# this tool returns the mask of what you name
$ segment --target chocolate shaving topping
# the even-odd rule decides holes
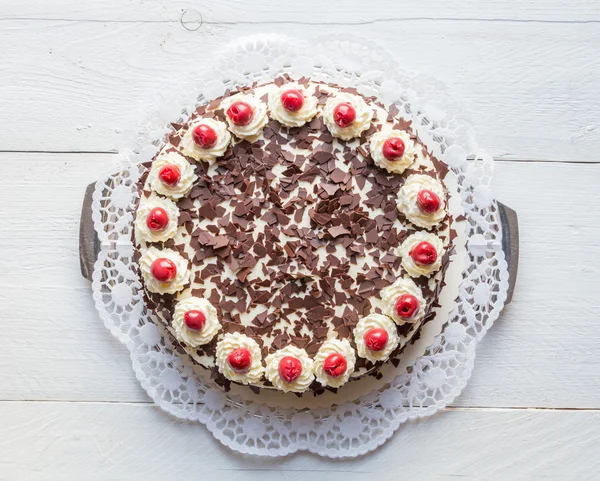
[[[257,340],[265,355],[290,344],[306,350],[313,357],[324,341],[332,337],[347,339],[354,345],[353,330],[360,317],[376,311],[370,301],[398,278],[405,275],[396,248],[415,230],[396,209],[397,193],[408,174],[420,172],[443,180],[448,167],[429,153],[435,170],[408,169],[401,177],[376,167],[368,152],[368,136],[377,129],[376,123],[357,143],[334,141],[320,115],[301,128],[288,129],[271,119],[264,129],[264,139],[254,142],[236,141],[214,166],[192,160],[198,179],[188,196],[177,201],[180,212],[178,222],[183,228],[183,241],[169,241],[163,246],[174,248],[192,263],[193,295],[206,298],[216,307],[224,332],[241,332]],[[176,296],[162,296],[145,292],[146,305],[168,323],[175,305]],[[425,321],[431,319],[442,282],[430,288],[426,277],[415,279],[429,303]],[[220,97],[197,109],[191,121],[203,117],[224,118]],[[407,130],[416,141],[423,145],[413,133],[408,122],[400,118],[397,106],[391,105],[386,121],[396,129]],[[171,150],[177,150],[186,125],[173,124],[174,131],[168,138]],[[448,218],[437,232],[447,244],[457,235]],[[215,356],[215,341],[196,349],[198,356]],[[321,106],[329,94],[326,86],[318,84],[314,94]],[[399,335],[415,336],[419,329],[404,324],[398,328]],[[214,368],[210,375],[227,390],[231,384]],[[359,358],[356,367],[376,372],[378,365]],[[442,270],[446,269],[452,252],[445,252],[442,258]],[[139,182],[139,191],[150,196],[150,191],[143,191],[147,170]],[[274,84],[280,86],[292,78],[278,78]],[[324,391],[316,382],[312,388],[315,392]],[[302,79],[300,85],[308,85],[308,79]],[[238,89],[250,92],[253,86]],[[354,88],[342,89],[355,94]]]

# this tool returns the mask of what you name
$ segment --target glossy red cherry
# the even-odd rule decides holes
[[[230,106],[227,110],[227,115],[235,125],[242,126],[248,125],[251,121],[254,114],[254,110],[251,105],[245,102],[241,101],[236,101],[230,105]]]
[[[323,368],[325,373],[329,376],[336,378],[342,375],[346,372],[347,368],[347,361],[344,355],[337,353],[332,353],[325,359]]]
[[[170,259],[164,258],[159,258],[152,262],[151,268],[151,272],[153,276],[157,281],[162,282],[169,282],[175,279],[177,273],[177,269],[174,263]]]
[[[202,330],[205,325],[206,321],[206,317],[202,311],[195,309],[185,312],[184,316],[184,320],[185,324],[189,329],[196,330]]]
[[[213,147],[217,142],[218,137],[216,132],[213,128],[206,124],[200,124],[195,127],[192,133],[192,137],[194,141],[200,148],[204,149],[208,149]]]
[[[152,231],[161,231],[165,229],[169,223],[169,219],[168,215],[164,209],[160,207],[154,207],[150,212],[146,220],[147,227]]]
[[[437,253],[435,248],[430,242],[423,241],[418,244],[410,251],[410,255],[415,262],[419,264],[426,265],[430,265],[434,263],[437,259]]]
[[[417,204],[419,208],[423,213],[428,214],[432,214],[438,211],[441,205],[441,201],[437,194],[430,190],[426,189],[423,189],[418,192],[417,199]]]
[[[389,338],[389,334],[385,329],[381,328],[373,328],[366,332],[364,336],[364,340],[366,345],[369,350],[377,352],[383,350],[386,346]]]
[[[356,117],[356,112],[353,106],[349,102],[337,104],[334,110],[334,120],[337,125],[343,128],[347,127],[355,121]]]
[[[402,294],[397,300],[395,306],[395,310],[398,316],[403,319],[409,319],[413,317],[419,308],[419,302],[417,298],[413,295],[409,294]]]
[[[284,108],[289,111],[294,112],[300,110],[304,102],[304,95],[299,90],[295,89],[291,89],[282,93],[281,97],[281,101]]]
[[[247,371],[251,364],[252,360],[251,353],[247,348],[242,347],[232,350],[228,356],[228,362],[231,368],[238,373],[242,373]]]
[[[401,138],[393,137],[386,140],[383,145],[383,154],[386,159],[391,162],[395,161],[399,159],[404,155],[405,149],[405,144]]]
[[[279,374],[282,379],[287,382],[290,383],[294,381],[299,378],[302,372],[302,363],[297,358],[290,356],[284,356],[280,361],[278,367]]]
[[[158,175],[161,182],[168,186],[172,187],[178,184],[180,180],[181,176],[180,170],[177,166],[173,165],[164,165],[159,171]]]

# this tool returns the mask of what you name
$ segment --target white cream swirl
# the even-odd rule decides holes
[[[365,358],[370,361],[374,362],[386,360],[397,346],[399,342],[396,325],[389,317],[379,314],[371,314],[360,319],[354,329],[354,337],[357,348],[357,352],[358,356]],[[383,328],[388,334],[388,342],[382,351],[372,351],[367,348],[364,337],[367,332],[375,328]]]
[[[437,225],[446,217],[445,200],[446,198],[443,186],[439,181],[427,175],[419,174],[413,174],[408,177],[399,191],[397,203],[398,210],[404,214],[411,223],[419,227],[429,229]],[[427,214],[420,209],[417,201],[419,192],[424,189],[430,190],[438,196],[441,202],[440,208],[435,212],[431,214]]]
[[[148,177],[148,182],[151,189],[160,194],[171,198],[177,200],[188,194],[197,178],[195,174],[193,166],[180,154],[176,152],[170,152],[168,153],[162,153],[153,161]],[[162,182],[159,177],[160,170],[167,165],[172,165],[178,168],[180,175],[180,180],[176,185],[172,186],[167,185]]]
[[[376,165],[392,173],[400,174],[406,169],[412,165],[419,156],[422,151],[421,147],[415,141],[411,139],[409,133],[403,130],[388,130],[373,134],[370,139],[370,151],[372,159]],[[385,142],[391,138],[398,138],[402,140],[405,147],[404,154],[399,158],[393,161],[388,160],[383,153],[383,147]]]
[[[356,359],[354,350],[347,339],[340,340],[338,339],[331,339],[324,342],[320,348],[314,359],[313,372],[318,382],[324,386],[330,386],[336,388],[340,387],[346,383],[354,370]],[[333,377],[328,375],[324,370],[324,366],[326,359],[332,354],[341,354],[346,359],[347,365],[346,371],[339,377]]]
[[[182,257],[179,253],[171,249],[158,249],[153,246],[143,251],[139,263],[140,267],[147,289],[152,292],[160,294],[173,294],[183,289],[189,281],[190,273],[188,266],[188,261]],[[161,282],[155,279],[151,272],[152,263],[159,258],[166,258],[172,261],[176,267],[176,278],[169,282]]]
[[[224,100],[221,105],[225,112],[235,102],[241,101],[246,103],[252,107],[253,111],[253,115],[250,121],[247,125],[240,126],[233,123],[230,118],[226,115],[229,130],[235,135],[243,139],[252,140],[260,134],[265,126],[268,122],[267,108],[266,104],[257,97],[253,95],[245,94],[237,94]]]
[[[444,247],[441,239],[437,235],[423,231],[419,231],[409,236],[398,248],[398,255],[402,257],[402,265],[409,275],[413,277],[425,276],[430,278],[430,275],[441,267],[442,256]],[[429,242],[435,248],[437,255],[436,261],[432,265],[427,265],[416,263],[410,255],[413,248],[421,242]]]
[[[416,285],[412,279],[408,278],[399,278],[391,285],[385,288],[379,293],[382,300],[382,309],[385,315],[391,318],[396,324],[401,325],[408,323],[414,323],[421,319],[425,313],[426,303],[420,288]],[[412,295],[417,299],[419,307],[412,317],[408,319],[403,318],[398,315],[395,308],[398,298],[406,294]]]
[[[317,99],[299,86],[293,82],[292,84],[286,84],[278,88],[274,87],[269,93],[268,104],[271,116],[273,118],[282,124],[288,127],[300,127],[313,118],[317,113]],[[304,96],[304,101],[302,107],[297,111],[294,112],[286,110],[281,99],[282,94],[291,89],[295,89],[300,91]]]
[[[263,375],[264,371],[260,347],[255,340],[241,333],[236,332],[232,333],[226,333],[216,346],[216,363],[219,370],[227,379],[244,384],[255,384],[259,382]],[[250,352],[251,362],[249,369],[245,372],[237,372],[232,369],[228,361],[228,357],[231,352],[239,348],[246,348]]]
[[[339,92],[326,100],[323,111],[323,117],[325,124],[333,136],[344,140],[348,140],[360,136],[363,131],[367,130],[370,126],[373,115],[373,109],[369,107],[362,97],[343,92]],[[343,103],[350,103],[355,110],[356,117],[353,123],[346,127],[341,127],[335,122],[334,115],[334,110],[337,105]]]
[[[191,347],[195,347],[209,343],[221,328],[216,310],[209,301],[203,298],[195,297],[189,297],[179,301],[176,305],[173,316],[172,323],[175,333],[175,338]],[[201,330],[190,329],[185,322],[185,313],[191,310],[200,310],[204,315],[206,320],[205,324]]]
[[[164,242],[176,235],[178,228],[178,219],[180,214],[179,209],[175,203],[171,199],[162,198],[154,194],[147,198],[141,198],[136,214],[135,226],[136,230],[136,239],[151,242]],[[147,224],[147,219],[152,210],[157,207],[163,209],[166,213],[168,217],[168,222],[166,227],[162,230],[155,231],[150,229]]]
[[[198,160],[202,160],[210,163],[214,163],[218,157],[223,156],[231,141],[231,136],[224,122],[210,118],[200,118],[190,124],[180,143],[180,149],[183,154]],[[217,133],[217,140],[215,146],[205,149],[200,147],[193,139],[193,132],[196,127],[203,124],[212,128]]]
[[[266,364],[265,376],[276,388],[285,392],[302,392],[306,391],[314,379],[313,370],[313,361],[308,355],[305,350],[293,346],[289,345],[267,356],[265,360]],[[301,362],[302,368],[300,376],[292,382],[288,382],[281,378],[279,371],[279,363],[285,356],[290,356],[296,358]]]

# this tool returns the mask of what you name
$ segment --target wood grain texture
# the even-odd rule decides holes
[[[0,480],[113,480],[182,478],[303,480],[310,476],[332,480],[376,479],[597,480],[600,469],[598,450],[600,427],[600,345],[597,325],[600,318],[600,54],[600,4],[596,0],[490,1],[387,0],[332,2],[214,0],[152,1],[0,0],[0,164],[2,171],[0,229],[0,323],[5,347],[0,353]],[[221,446],[203,426],[178,421],[152,406],[134,376],[127,350],[104,328],[94,308],[89,285],[79,274],[77,237],[80,207],[86,185],[111,168],[142,117],[143,107],[158,91],[172,89],[202,63],[205,55],[235,37],[268,32],[310,36],[341,30],[382,43],[395,53],[402,64],[442,80],[467,103],[480,144],[497,158],[494,188],[497,198],[518,211],[521,231],[521,257],[516,296],[478,348],[475,369],[467,387],[448,412],[403,426],[384,447],[362,458],[337,462],[302,453],[283,459],[261,459],[238,455]]]
[[[600,290],[600,243],[598,239],[599,218],[594,222],[589,213],[600,211],[600,193],[597,187],[600,164],[582,164],[497,162],[494,189],[499,199],[519,212],[522,235],[520,272],[513,302],[479,347],[475,372],[466,390],[454,404],[462,406],[528,407],[564,407],[585,408],[600,407],[600,386],[596,381],[600,366],[600,351],[594,319],[600,318],[600,304],[596,295]],[[0,213],[0,222],[9,226],[13,236],[0,239],[3,264],[13,276],[0,282],[7,325],[4,335],[9,339],[9,349],[0,352],[0,400],[43,400],[147,402],[148,398],[135,380],[126,350],[104,328],[93,306],[89,283],[80,277],[77,256],[77,233],[80,204],[87,183],[107,170],[118,156],[105,154],[0,154],[0,164],[19,164],[29,176],[23,180],[21,171],[8,169],[3,178],[13,188],[0,191],[0,201],[5,207]],[[586,257],[564,255],[575,245],[585,246]],[[31,302],[31,290],[24,291],[22,285],[35,289],[35,302]],[[557,204],[557,192],[568,202]],[[572,209],[573,205],[587,205],[586,210]],[[535,208],[531,207],[532,191],[535,195]],[[10,202],[16,195],[20,203]]]
[[[442,21],[448,19],[470,20],[572,22],[589,22],[600,21],[600,10],[595,0],[551,0],[523,2],[519,0],[493,0],[483,3],[466,0],[456,0],[452,2],[439,2],[435,0],[425,0],[418,2],[407,0],[379,0],[369,3],[368,9],[363,2],[306,0],[300,3],[288,0],[279,1],[277,6],[269,2],[247,2],[243,0],[216,2],[209,0],[187,0],[147,2],[143,0],[131,0],[127,2],[108,0],[100,4],[79,2],[75,0],[56,0],[52,2],[37,0],[27,0],[18,2],[5,2],[0,19],[58,19],[123,22],[178,22],[185,12],[195,11],[202,14],[206,23],[262,23],[284,22],[292,24],[350,24],[381,23],[398,20],[409,21],[426,18]]]
[[[117,480],[208,479],[233,481],[250,479],[295,481],[304,480],[309,476],[330,481],[365,480],[369,475],[381,480],[400,479],[443,481],[454,479],[499,480],[593,480],[600,467],[597,446],[600,429],[600,411],[576,411],[454,410],[418,422],[405,424],[383,447],[365,457],[335,462],[302,452],[280,460],[238,455],[221,446],[202,425],[177,421],[153,406],[120,404],[22,403],[1,403],[0,423],[4,428],[4,436],[0,437],[2,479],[29,480],[94,481]],[[25,463],[23,453],[29,453]]]
[[[195,31],[188,31],[178,22],[114,21],[4,20],[0,32],[0,61],[4,67],[0,80],[0,120],[5,128],[0,140],[0,151],[118,151],[143,117],[139,110],[159,91],[174,89],[200,65],[205,52],[216,50],[233,37],[267,32],[318,35],[324,32],[323,25],[292,26],[272,21],[268,23],[210,23]],[[600,109],[600,55],[600,30],[596,23],[566,23],[443,20],[421,18],[410,22],[399,20],[352,26],[353,33],[381,43],[395,53],[404,65],[444,81],[466,102],[481,144],[497,158],[509,159],[559,160],[593,162],[600,148],[600,124],[597,113]],[[115,9],[114,19],[119,20],[119,9]],[[103,9],[106,15],[112,14],[110,9]]]

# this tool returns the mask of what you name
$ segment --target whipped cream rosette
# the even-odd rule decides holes
[[[160,294],[173,294],[183,289],[189,282],[190,272],[188,266],[188,261],[182,257],[179,253],[169,248],[159,249],[153,246],[143,251],[139,262],[141,272],[146,286],[149,291]]]
[[[136,235],[139,239],[149,242],[164,242],[174,237],[178,229],[179,210],[176,204],[172,200],[153,195],[148,198],[142,199],[138,208],[135,221]]]
[[[148,177],[148,184],[152,190],[161,195],[177,200],[187,195],[192,188],[194,183],[197,179],[193,166],[179,153],[175,151],[170,151],[166,152],[163,150],[153,162]]]
[[[333,136],[345,140],[350,140],[359,136],[370,127],[373,116],[373,110],[365,101],[361,96],[351,94],[343,92],[339,92],[327,99],[323,111],[323,118],[326,125]]]
[[[354,371],[354,367],[356,360],[355,352],[348,340],[331,339],[324,342],[314,359],[313,371],[317,381],[322,385],[336,388],[340,387],[346,383]]]
[[[317,99],[308,90],[296,83],[289,83],[279,87],[274,87],[269,93],[268,104],[270,116],[282,124],[288,127],[300,127],[317,115]]]
[[[242,139],[246,139],[251,140],[260,135],[264,127],[268,123],[267,107],[265,103],[254,95],[246,94],[238,94],[228,98],[222,102],[221,107],[225,112],[229,130],[236,136]]]
[[[430,229],[437,225],[445,219],[447,214],[445,206],[446,193],[443,187],[439,181],[429,175],[419,174],[413,174],[408,177],[399,192],[398,197],[398,210],[403,213],[410,222],[416,226]]]
[[[190,124],[180,143],[180,149],[183,154],[196,160],[200,160],[212,163],[214,162],[225,153],[231,141],[231,135],[224,122],[210,118],[199,118]]]
[[[418,158],[423,156],[422,147],[407,131],[386,129],[385,131],[379,132],[372,135],[369,144],[371,157],[376,165],[392,173],[401,174],[408,168],[412,166]]]
[[[267,356],[265,360],[266,364],[265,376],[276,388],[284,392],[302,392],[306,391],[314,380],[313,367],[313,361],[308,355],[305,350],[292,346],[287,346]]]
[[[421,290],[411,278],[400,278],[391,285],[382,290],[380,294],[383,306],[383,313],[392,319],[399,325],[418,322],[424,316],[427,303],[424,298]]]
[[[357,348],[357,355],[372,362],[387,360],[392,352],[395,350],[399,343],[399,339],[396,327],[394,323],[389,317],[379,314],[371,314],[359,320],[354,330],[354,338]]]
[[[172,325],[177,339],[191,347],[197,347],[208,343],[214,338],[221,328],[216,309],[212,305],[208,300],[192,296],[184,298],[176,304],[173,316]]]
[[[398,249],[398,253],[402,259],[402,265],[411,277],[417,277],[422,276],[429,277],[441,267],[442,259],[444,248],[442,241],[436,234],[420,231],[413,234],[406,239]]]
[[[217,344],[216,349],[216,363],[220,371],[227,379],[245,384],[257,383],[263,376],[264,370],[261,351],[257,342],[254,339],[237,332],[225,334]]]

